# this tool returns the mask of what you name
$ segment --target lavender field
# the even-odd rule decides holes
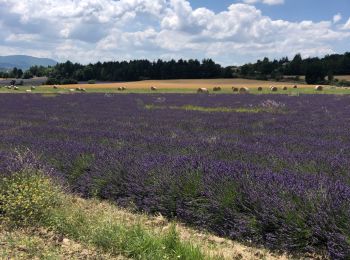
[[[275,95],[183,95],[179,94],[147,95],[105,95],[101,94],[44,96],[38,95],[11,95],[3,94],[0,98],[0,169],[4,173],[14,169],[10,156],[17,150],[30,149],[41,161],[55,170],[55,174],[65,182],[71,191],[87,197],[97,197],[113,201],[123,206],[150,213],[158,213],[233,239],[261,245],[274,250],[282,250],[297,253],[315,252],[319,254],[325,253],[334,259],[347,259],[350,255],[350,96],[314,95],[297,96]]]

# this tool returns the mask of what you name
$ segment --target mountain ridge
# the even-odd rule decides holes
[[[30,68],[32,66],[36,66],[34,65],[41,66],[53,66],[57,64],[58,62],[52,59],[48,58],[41,58],[25,55],[9,55],[7,56],[0,56],[0,69],[11,69],[15,67],[19,69],[25,70]]]

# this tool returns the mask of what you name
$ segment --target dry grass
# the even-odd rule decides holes
[[[110,88],[114,89],[125,86],[128,90],[137,89],[148,89],[152,86],[157,87],[159,90],[164,89],[170,90],[173,89],[185,89],[196,90],[200,87],[209,89],[211,91],[213,87],[220,86],[224,90],[231,90],[233,86],[239,88],[245,87],[253,89],[257,89],[259,87],[268,88],[272,85],[281,88],[285,86],[294,86],[296,83],[282,82],[275,82],[254,80],[244,79],[185,79],[181,80],[151,80],[131,82],[121,83],[92,84],[80,84],[79,87],[90,89],[98,89],[96,88],[110,89]],[[66,89],[76,88],[77,85],[63,85],[59,88]],[[313,86],[307,85],[303,85],[299,84],[299,87],[304,88],[313,88]]]
[[[41,228],[34,229],[24,228],[17,230],[13,230],[9,231],[0,225],[0,259],[76,259],[110,259],[123,260],[128,258],[121,256],[114,256],[101,252],[92,246],[88,246],[66,238],[51,231]]]

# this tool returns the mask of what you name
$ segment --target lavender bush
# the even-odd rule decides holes
[[[137,210],[162,214],[231,238],[263,245],[276,250],[286,250],[294,252],[324,252],[334,259],[348,259],[350,255],[350,96],[311,95],[294,97],[282,95],[181,95],[177,94],[133,95],[105,95],[101,94],[81,95],[62,95],[54,97],[19,95],[1,95],[0,100],[0,162],[1,172],[7,172],[11,163],[8,159],[15,149],[29,149],[45,164],[68,183],[72,191],[87,197],[95,196],[113,201],[123,206],[133,205]],[[172,106],[180,107],[189,105],[200,107],[241,108],[272,108],[258,113],[212,112],[171,109]],[[144,109],[148,105],[159,106],[160,102],[163,109]]]

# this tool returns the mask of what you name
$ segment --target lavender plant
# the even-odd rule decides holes
[[[87,197],[96,196],[116,202],[120,205],[151,213],[161,213],[171,218],[176,217],[189,224],[204,228],[222,236],[262,245],[277,250],[324,253],[334,259],[348,259],[350,255],[350,96],[309,95],[288,97],[284,95],[196,95],[164,94],[142,95],[62,95],[52,98],[46,98],[39,95],[2,95],[0,99],[0,135],[0,174],[9,174],[13,149],[28,148],[57,175],[63,176],[72,191]],[[189,105],[214,109],[190,110],[170,109]],[[159,106],[159,102],[164,109],[146,109],[145,106]],[[252,114],[246,111],[261,107],[266,108]],[[227,108],[225,112],[219,112],[214,108]],[[284,113],[274,113],[282,109]]]

